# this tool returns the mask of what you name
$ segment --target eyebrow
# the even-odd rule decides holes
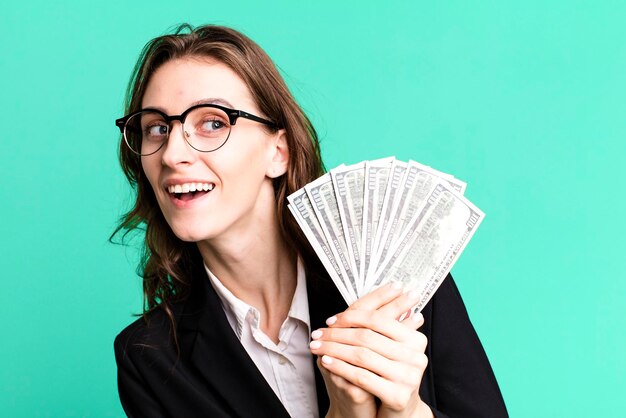
[[[206,99],[201,99],[190,104],[188,108],[198,105],[203,104],[216,104],[224,106],[229,108],[233,108],[232,104],[226,100],[221,98],[204,98]],[[143,109],[155,109],[160,111],[166,113],[165,109],[159,106],[148,106]]]
[[[233,105],[228,102],[227,100],[219,98],[209,98],[205,99],[202,99],[191,103],[190,107],[202,104],[219,104],[233,109]]]

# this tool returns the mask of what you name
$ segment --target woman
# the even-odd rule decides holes
[[[452,279],[448,278],[423,312],[399,322],[401,315],[416,304],[416,296],[388,284],[347,308],[287,209],[285,197],[324,173],[315,129],[295,101],[269,57],[251,40],[232,29],[216,26],[191,27],[184,25],[172,35],[157,38],[145,45],[127,91],[126,116],[116,121],[123,134],[119,155],[124,172],[137,193],[135,205],[123,219],[116,233],[146,226],[146,250],[142,271],[146,308],[143,317],[126,328],[114,341],[121,402],[128,416],[227,417],[371,417],[506,416],[506,410],[487,359],[474,332]]]

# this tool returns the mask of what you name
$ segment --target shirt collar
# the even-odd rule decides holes
[[[205,268],[211,284],[215,290],[220,300],[222,306],[226,314],[227,319],[235,331],[238,338],[241,338],[243,323],[247,314],[251,308],[249,305],[239,299],[223,285],[219,279],[215,276],[205,264]]]
[[[221,282],[210,270],[206,264],[204,264],[207,273],[211,284],[215,290],[227,315],[226,316],[233,327],[238,337],[241,338],[243,324],[248,315],[253,315],[257,327],[260,320],[260,313],[257,309],[238,298],[228,289],[224,286]],[[310,332],[310,323],[309,308],[306,284],[306,276],[303,263],[300,257],[297,258],[297,280],[296,287],[289,312],[288,313],[288,318],[296,319],[306,324]]]
[[[297,282],[291,307],[287,317],[289,317],[300,320],[310,328],[309,306],[306,283],[306,276],[303,263],[300,257],[297,258]]]

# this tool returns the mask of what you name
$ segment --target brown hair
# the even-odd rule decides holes
[[[316,131],[310,121],[298,105],[272,61],[258,45],[240,32],[222,26],[208,25],[194,28],[186,23],[177,27],[172,34],[158,37],[148,42],[142,51],[134,68],[126,93],[125,115],[139,110],[149,79],[159,67],[170,60],[188,57],[211,58],[227,65],[245,82],[264,117],[270,119],[280,128],[285,129],[290,157],[286,174],[275,179],[273,183],[276,197],[277,214],[283,237],[292,248],[297,248],[306,265],[316,262],[317,258],[287,208],[287,196],[324,173]],[[142,169],[140,157],[132,152],[121,138],[119,146],[119,159],[124,173],[136,193],[135,205],[121,219],[111,238],[123,231],[123,238],[131,231],[145,228],[145,242],[143,256],[138,269],[143,279],[144,305],[143,309],[144,319],[150,311],[160,307],[166,312],[175,330],[175,322],[172,311],[172,303],[185,298],[190,290],[190,273],[195,263],[200,261],[196,243],[184,242],[176,237],[167,223],[159,208],[153,191]]]

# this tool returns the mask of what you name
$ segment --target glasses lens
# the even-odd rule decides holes
[[[167,139],[169,134],[169,126],[161,114],[151,111],[143,111],[128,119],[125,126],[124,136],[127,144],[135,153],[142,155],[149,155],[158,151]]]
[[[199,107],[190,112],[185,120],[184,129],[187,140],[192,147],[200,151],[206,152],[213,151],[221,147],[227,140],[229,136],[231,127],[228,116],[225,112],[217,108],[209,107]]]

